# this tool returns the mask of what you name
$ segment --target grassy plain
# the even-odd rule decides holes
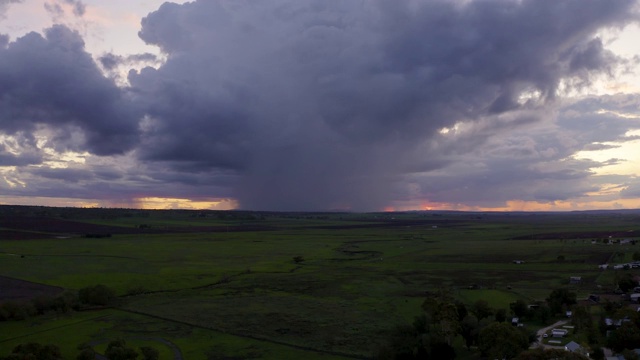
[[[106,339],[121,337],[139,347],[162,338],[176,345],[187,359],[250,358],[368,358],[394,325],[409,322],[421,312],[420,305],[429,292],[446,289],[468,304],[483,298],[494,308],[507,308],[516,299],[543,300],[553,288],[568,287],[585,299],[589,293],[614,290],[616,278],[613,271],[598,270],[599,263],[628,261],[638,245],[603,245],[601,238],[637,238],[640,212],[620,212],[551,214],[445,213],[305,214],[121,210],[99,209],[48,210],[44,215],[21,210],[34,219],[34,229],[17,229],[26,233],[36,232],[38,219],[52,218],[121,229],[108,238],[86,238],[70,230],[46,233],[51,236],[0,240],[0,275],[72,289],[98,284],[110,285],[121,297],[118,309],[76,313],[68,317],[46,317],[0,324],[0,354],[6,354],[17,343],[32,341],[59,343],[70,359],[74,358],[77,344],[95,341],[98,351]],[[165,358],[171,358],[171,347],[157,343]],[[568,285],[569,276],[582,276],[582,284]],[[12,229],[6,222],[1,225],[6,230]],[[293,261],[299,255],[304,261]]]

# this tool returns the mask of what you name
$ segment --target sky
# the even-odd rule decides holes
[[[636,0],[269,0],[202,0],[177,2],[114,0],[0,0],[0,204],[100,207],[298,211],[394,211],[405,210],[548,211],[640,208],[640,41],[640,2]]]

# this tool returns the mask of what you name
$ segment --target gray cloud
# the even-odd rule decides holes
[[[599,74],[607,73],[623,62],[606,49],[594,33],[602,27],[621,26],[632,20],[634,1],[509,1],[495,0],[460,3],[448,1],[427,1],[421,2],[301,1],[253,2],[197,1],[180,5],[167,3],[144,19],[139,36],[148,43],[158,45],[169,59],[161,68],[130,73],[129,81],[147,106],[150,119],[139,154],[144,161],[169,162],[183,171],[220,170],[235,172],[241,179],[232,189],[245,208],[324,209],[348,206],[354,209],[376,209],[392,201],[397,184],[413,168],[436,169],[447,161],[444,152],[421,152],[437,139],[440,129],[462,122],[480,124],[467,144],[455,142],[455,151],[462,154],[482,146],[497,129],[490,122],[513,129],[544,120],[544,108],[557,97],[560,82],[583,84]],[[506,160],[503,172],[500,164],[487,163],[492,173],[503,178],[502,182],[519,183],[512,172],[513,164]],[[572,181],[590,175],[588,169],[544,175]],[[573,150],[568,147],[554,150],[558,157]],[[475,188],[492,185],[472,178]],[[518,168],[526,178],[540,174]],[[585,185],[564,196],[593,189]],[[537,193],[531,197],[550,198],[560,195]],[[522,102],[522,94],[540,94]],[[520,148],[523,157],[536,149]]]
[[[54,134],[53,141],[58,151],[71,150],[82,151],[86,150],[99,155],[122,153],[136,145],[138,134],[138,116],[133,110],[127,94],[110,80],[104,77],[89,54],[84,49],[84,43],[79,34],[59,25],[46,30],[45,37],[35,33],[27,34],[0,50],[0,87],[2,94],[0,101],[0,131],[10,134],[21,132],[33,132],[41,126],[48,126]]]

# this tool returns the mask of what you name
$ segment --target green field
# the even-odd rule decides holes
[[[0,322],[0,355],[8,353],[16,344],[29,341],[58,343],[68,358],[74,358],[80,343],[94,343],[97,351],[110,339],[121,337],[137,347],[153,343],[165,358],[171,358],[171,347],[153,339],[163,339],[177,345],[185,359],[254,358],[278,359],[287,358],[370,358],[391,328],[410,321],[421,312],[421,305],[428,293],[445,289],[467,304],[486,299],[493,308],[509,310],[509,303],[519,299],[528,301],[543,300],[553,288],[567,287],[585,299],[590,293],[612,291],[615,287],[614,271],[598,269],[600,263],[630,261],[636,245],[605,245],[599,240],[611,234],[637,238],[638,213],[504,214],[452,213],[350,214],[217,213],[90,210],[58,214],[54,208],[45,216],[93,224],[132,228],[144,224],[158,232],[119,234],[106,238],[85,238],[76,233],[67,238],[54,238],[4,239],[0,242],[0,275],[74,290],[101,283],[115,289],[120,297],[117,308],[61,316],[47,315],[18,322]],[[214,227],[249,226],[270,227],[254,231],[215,231]],[[568,284],[569,276],[581,276],[581,284]],[[299,255],[304,261],[292,260]]]

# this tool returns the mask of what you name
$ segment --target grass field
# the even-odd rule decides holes
[[[509,303],[518,299],[543,300],[553,288],[568,287],[585,299],[589,293],[614,290],[616,278],[613,272],[597,269],[600,263],[630,261],[636,245],[604,245],[601,238],[637,238],[634,231],[640,218],[636,213],[513,214],[429,213],[377,214],[253,214],[108,210],[108,216],[96,210],[59,213],[53,208],[46,216],[90,224],[132,229],[144,223],[157,232],[117,233],[107,238],[86,238],[81,236],[40,238],[0,241],[0,275],[71,289],[101,284],[114,288],[121,297],[118,309],[0,323],[0,354],[6,354],[16,344],[30,340],[57,342],[72,359],[78,344],[93,341],[97,350],[109,339],[121,337],[137,347],[152,343],[169,359],[172,347],[153,339],[164,339],[178,347],[186,359],[257,358],[370,358],[388,330],[417,316],[427,293],[446,288],[465,304],[486,299],[493,308],[509,310]],[[568,285],[569,276],[582,276],[581,284]],[[269,229],[249,231],[258,224]],[[228,227],[234,231],[219,231],[215,228]]]

